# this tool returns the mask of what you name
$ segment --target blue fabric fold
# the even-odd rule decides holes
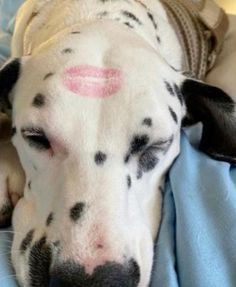
[[[197,150],[189,144],[187,137],[183,134],[181,146],[181,154],[171,168],[164,198],[163,217],[159,237],[156,244],[155,259],[155,265],[153,271],[153,278],[151,286],[160,287],[236,287],[236,227],[235,223],[236,217],[236,167],[223,162],[219,162],[211,159]]]

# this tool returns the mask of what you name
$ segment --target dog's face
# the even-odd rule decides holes
[[[71,31],[41,48],[28,58],[21,61],[20,72],[11,77],[16,84],[12,93],[14,134],[13,142],[19,154],[27,179],[24,195],[15,208],[13,224],[15,232],[12,253],[12,257],[17,276],[22,286],[144,286],[148,286],[152,269],[153,246],[160,220],[161,200],[161,192],[165,173],[179,152],[179,143],[181,122],[185,112],[185,103],[179,87],[184,77],[167,65],[149,45],[135,34],[115,24],[108,29],[105,23],[96,23],[83,28],[80,32]],[[1,80],[19,65],[15,62],[2,72]],[[188,82],[184,85],[188,92]]]

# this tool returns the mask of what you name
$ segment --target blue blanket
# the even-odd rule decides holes
[[[11,36],[13,31],[14,25],[14,18],[16,11],[20,5],[24,1],[22,0],[0,0],[0,66],[5,62],[8,57],[9,59],[10,52],[10,48]]]
[[[156,245],[153,275],[151,287],[236,287],[236,245],[236,225],[234,224],[236,219],[236,167],[231,166],[227,163],[214,161],[191,146],[186,136],[182,134],[181,154],[171,168],[164,198],[162,223],[158,239]]]
[[[151,287],[236,287],[236,282],[236,242],[236,226],[234,222],[236,218],[236,168],[226,163],[214,161],[200,152],[190,144],[187,138],[183,132],[180,155],[173,165],[169,174],[164,194],[163,217],[158,239],[155,248],[155,257]],[[0,0],[0,66],[9,56],[9,46],[14,20],[15,11],[23,0]],[[0,230],[0,287],[17,287],[10,262],[10,249],[12,234],[7,230]]]

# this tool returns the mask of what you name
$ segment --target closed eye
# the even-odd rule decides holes
[[[160,140],[155,142],[150,146],[149,145],[148,149],[152,149],[154,151],[159,152],[159,151],[164,153],[165,155],[169,149],[173,141],[174,137],[173,135],[168,138],[164,140]]]
[[[50,142],[44,132],[43,129],[36,127],[30,127],[28,128],[23,128],[21,131],[22,135],[24,139],[30,146],[35,148],[39,150],[47,150],[51,148],[51,146]]]

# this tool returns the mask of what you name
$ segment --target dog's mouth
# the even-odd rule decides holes
[[[101,98],[107,97],[115,94],[121,89],[122,85],[122,73],[119,69],[111,68],[102,68],[93,66],[85,65],[78,66],[74,66],[66,69],[63,76],[63,80],[64,84],[68,89],[74,93],[84,97]]]

